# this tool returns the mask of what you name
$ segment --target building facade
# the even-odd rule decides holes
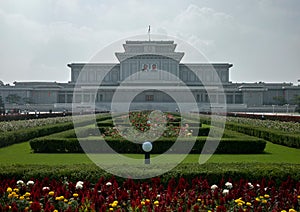
[[[271,111],[292,112],[295,108],[293,100],[300,92],[300,86],[289,83],[234,83],[230,81],[229,76],[230,68],[234,65],[227,63],[180,63],[184,56],[184,52],[177,52],[175,41],[126,41],[124,45],[124,52],[114,53],[120,63],[72,63],[67,65],[71,70],[71,79],[68,83],[46,82],[14,82],[14,86],[0,84],[0,95],[6,109],[17,108],[21,110],[55,111],[72,110],[72,104],[82,111],[93,109],[100,111],[110,111],[115,91],[122,85],[125,96],[142,87],[141,92],[133,98],[132,109],[159,109],[167,111],[173,111],[177,108],[175,100],[169,95],[157,88],[161,86],[173,92],[184,95],[182,90],[185,85],[189,88],[197,104],[200,111],[210,112],[212,106],[216,106],[221,103],[226,103],[228,111]]]

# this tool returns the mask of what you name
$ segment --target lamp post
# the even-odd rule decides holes
[[[272,109],[273,113],[274,115],[274,111],[275,105],[272,105],[272,106],[273,111]]]
[[[289,104],[286,104],[286,113],[290,112],[289,111]]]
[[[142,145],[142,149],[144,150],[145,154],[145,164],[150,164],[150,152],[152,149],[152,143],[149,141],[145,141]]]

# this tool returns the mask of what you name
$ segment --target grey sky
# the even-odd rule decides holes
[[[118,1],[78,0],[0,0],[0,60],[1,64],[0,79],[6,83],[11,83],[15,81],[52,81],[65,82],[70,79],[70,71],[66,65],[71,62],[87,62],[94,54],[105,46],[117,40],[144,33],[147,40],[148,25],[151,25],[153,33],[168,34],[189,42],[206,55],[210,62],[228,62],[234,64],[230,76],[232,82],[291,82],[296,83],[300,76],[300,0],[294,0],[199,0],[165,1],[155,0],[151,1],[135,0]]]

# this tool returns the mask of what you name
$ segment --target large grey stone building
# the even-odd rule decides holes
[[[110,105],[115,91],[122,84],[124,92],[130,93],[140,87],[148,87],[134,98],[132,109],[153,108],[157,106],[163,110],[175,110],[177,106],[171,96],[159,90],[157,86],[162,86],[175,92],[179,92],[183,85],[188,86],[196,101],[200,111],[208,111],[215,106],[226,101],[228,111],[290,111],[294,111],[293,99],[296,95],[300,95],[300,86],[289,83],[234,83],[229,80],[229,69],[234,65],[227,63],[180,63],[185,52],[177,52],[175,41],[127,41],[123,46],[125,51],[114,53],[120,63],[72,63],[67,65],[71,70],[71,79],[68,83],[45,82],[14,82],[14,85],[8,85],[0,84],[0,93],[6,109],[17,108],[23,110],[53,111],[72,110],[72,105],[82,110],[90,110],[92,101],[96,110],[111,110]]]

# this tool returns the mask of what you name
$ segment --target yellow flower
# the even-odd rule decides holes
[[[29,204],[32,204],[32,201],[30,201]]]
[[[56,197],[55,200],[61,201],[64,200],[64,196],[58,196],[60,197]]]
[[[148,199],[146,199],[146,203],[150,203],[150,200]]]
[[[198,202],[201,202],[201,199],[197,199]]]
[[[243,203],[239,202],[238,205],[239,206],[243,206]]]
[[[246,203],[247,206],[251,206],[252,204],[249,202]]]
[[[157,206],[159,205],[159,201],[157,199],[155,202],[154,200],[154,205]]]
[[[267,194],[264,195],[265,198],[269,198],[270,196]]]
[[[68,200],[66,199],[64,199],[64,202],[68,202]]]
[[[118,201],[114,201],[111,205],[114,209],[115,206],[116,208],[118,204]]]
[[[281,212],[288,212],[285,210],[281,210]]]
[[[25,197],[29,197],[31,194],[28,192],[27,191],[24,195]]]
[[[264,196],[259,196],[260,199],[264,198]]]
[[[289,209],[289,212],[295,212],[297,211],[293,209]]]
[[[255,200],[258,202],[262,201],[260,199],[260,198],[257,197]]]
[[[16,192],[11,192],[12,195],[16,195]]]
[[[11,193],[12,192],[12,188],[8,187],[7,190],[7,192]]]
[[[234,199],[235,203],[239,203],[237,204],[241,203],[242,205],[246,203],[240,198],[235,200]]]
[[[9,193],[8,198],[12,198],[13,196],[14,195],[10,194]]]
[[[74,192],[73,197],[75,197],[75,198],[79,196],[76,192],[75,194]]]
[[[141,205],[145,205],[145,201],[141,201]]]
[[[55,209],[53,212],[57,212],[59,211]]]
[[[114,209],[113,208],[109,208],[109,211],[113,211]]]
[[[300,195],[298,195],[297,198],[300,199]]]
[[[262,203],[266,204],[267,202],[267,200],[262,200]]]
[[[14,188],[13,191],[15,192],[19,192],[19,189],[18,188]]]
[[[54,191],[50,191],[48,194],[51,196],[54,196]]]
[[[20,196],[19,200],[20,198],[20,200],[24,200],[24,196]]]

